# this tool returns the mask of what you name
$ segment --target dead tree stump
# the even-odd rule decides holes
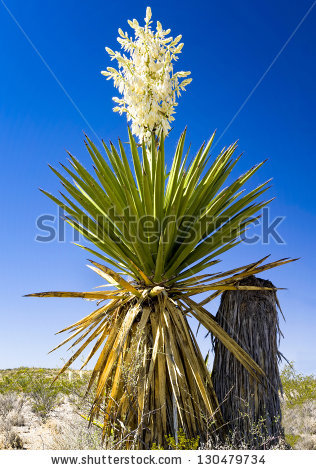
[[[212,338],[215,355],[212,374],[213,381],[216,393],[221,404],[221,410],[232,438],[235,442],[242,442],[251,448],[268,448],[276,444],[283,435],[283,430],[281,424],[281,415],[280,392],[282,388],[278,365],[282,356],[278,349],[281,332],[279,326],[276,295],[275,291],[227,291],[223,293],[219,309],[216,316],[217,321],[256,362],[264,371],[266,375],[266,386],[258,384],[240,363],[216,338]],[[274,287],[270,281],[250,276],[238,284],[265,287]]]

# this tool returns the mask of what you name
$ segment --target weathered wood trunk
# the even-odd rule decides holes
[[[281,384],[278,365],[280,358],[278,347],[281,333],[279,326],[277,308],[277,301],[275,291],[228,291],[222,294],[221,303],[216,318],[218,322],[252,357],[261,367],[265,371],[267,379],[266,387],[257,383],[239,362],[217,339],[213,337],[213,343],[215,354],[212,376],[216,393],[221,404],[222,413],[234,441],[243,442],[249,447],[268,448],[277,443],[282,436],[280,396]],[[274,287],[271,282],[251,276],[242,281],[239,285],[250,285],[264,287]]]

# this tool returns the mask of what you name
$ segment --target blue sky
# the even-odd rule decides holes
[[[27,366],[59,366],[68,353],[64,350],[47,356],[47,352],[60,341],[53,333],[91,311],[91,304],[77,299],[23,299],[22,294],[50,290],[88,290],[100,282],[86,267],[86,253],[70,243],[69,229],[65,242],[40,243],[34,240],[37,234],[36,219],[42,214],[58,215],[55,206],[37,190],[41,186],[55,194],[60,189],[58,182],[46,165],[66,160],[66,148],[89,167],[89,157],[83,145],[83,129],[95,140],[94,132],[106,140],[127,137],[126,120],[111,111],[114,88],[99,72],[110,64],[104,46],[117,49],[117,27],[127,30],[126,19],[137,18],[141,23],[148,3],[152,8],[154,21],[159,20],[176,35],[183,34],[184,48],[177,69],[192,71],[193,82],[180,100],[173,130],[166,147],[171,157],[179,133],[188,125],[188,138],[194,151],[216,128],[219,137],[312,5],[312,0],[291,1],[231,0],[194,1],[109,2],[98,0],[57,0],[53,2],[5,0],[5,3],[78,108],[73,105],[0,1],[0,57],[2,68],[0,79],[0,133],[2,224],[0,235],[1,257],[1,292],[0,368]],[[287,321],[280,320],[284,337],[280,351],[304,373],[315,373],[316,291],[314,284],[315,248],[315,113],[316,103],[315,80],[316,6],[307,17],[221,139],[216,150],[239,139],[239,149],[245,153],[233,175],[237,176],[252,165],[268,157],[268,162],[253,179],[253,185],[274,177],[270,196],[277,196],[271,205],[270,217],[286,216],[278,231],[286,243],[280,245],[271,240],[269,244],[241,245],[223,257],[223,269],[245,264],[271,253],[271,258],[301,257],[300,261],[265,273],[263,277],[269,278],[275,285],[288,288],[278,295]],[[200,336],[203,351],[207,351],[210,341]],[[216,314],[217,304],[210,304],[209,310]]]

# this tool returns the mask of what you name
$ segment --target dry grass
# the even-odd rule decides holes
[[[23,411],[24,401],[23,397],[19,396],[15,393],[9,393],[4,395],[0,395],[0,449],[22,449],[24,446],[23,440],[15,429],[17,427],[22,427],[25,423]]]
[[[50,449],[55,450],[94,450],[111,449],[111,441],[105,441],[102,445],[102,430],[95,426],[88,427],[88,423],[79,416],[77,415],[69,419],[64,419],[59,425],[52,428],[52,433],[50,444]]]
[[[23,397],[18,395],[14,392],[0,395],[0,419],[2,422],[5,420],[9,421],[13,426],[23,426],[23,416],[22,411],[25,401]]]

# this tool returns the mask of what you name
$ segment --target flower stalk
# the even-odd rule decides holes
[[[163,30],[161,23],[157,21],[156,31],[152,31],[151,8],[147,7],[144,27],[140,26],[137,20],[128,21],[129,26],[134,30],[134,39],[130,38],[127,33],[119,29],[119,36],[117,40],[123,49],[129,56],[105,47],[111,59],[118,61],[118,70],[111,66],[101,73],[109,79],[113,79],[114,84],[123,97],[112,97],[116,105],[112,110],[121,114],[126,113],[127,120],[131,122],[132,133],[137,136],[140,142],[150,142],[152,133],[157,137],[163,131],[166,136],[171,128],[170,123],[174,120],[175,108],[178,104],[177,99],[192,80],[189,76],[190,72],[181,71],[175,72],[173,63],[176,62],[183,46],[180,34],[176,38],[168,37],[171,29]]]

